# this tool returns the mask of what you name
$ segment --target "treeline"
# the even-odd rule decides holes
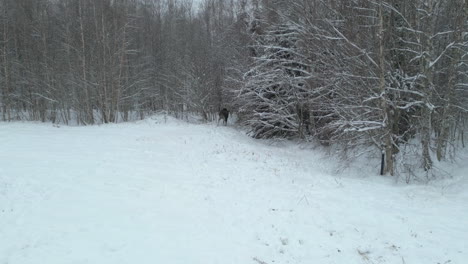
[[[225,105],[237,112],[241,123],[250,128],[250,134],[256,138],[284,137],[289,138],[299,137],[320,142],[325,145],[336,144],[348,149],[358,146],[373,146],[384,158],[383,174],[392,174],[415,169],[406,162],[418,157],[420,167],[428,171],[433,167],[433,159],[443,160],[455,156],[457,148],[463,145],[468,108],[468,2],[464,0],[439,1],[435,0],[205,0],[198,6],[187,0],[0,0],[0,103],[3,120],[26,119],[59,122],[77,121],[81,124],[124,121],[160,110],[180,115],[186,112],[197,112],[207,119]]]
[[[222,101],[220,90],[224,66],[227,61],[216,38],[223,28],[233,24],[236,7],[233,1],[207,1],[199,7],[188,1],[157,0],[153,1],[121,0],[0,0],[0,82],[1,92],[0,103],[2,120],[24,119],[60,122],[76,121],[80,124],[104,123],[128,120],[130,115],[137,113],[141,117],[149,112],[162,109],[173,112],[195,111],[206,114],[215,109]]]

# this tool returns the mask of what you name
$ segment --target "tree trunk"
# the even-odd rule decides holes
[[[8,22],[9,20],[7,12],[7,8],[5,6],[4,14],[3,29],[3,38],[2,42],[4,42],[3,47],[3,63],[4,79],[2,93],[2,102],[1,100],[2,108],[2,117],[3,121],[10,121],[10,71],[9,67],[8,48],[8,37],[9,39],[8,30]]]
[[[445,103],[443,106],[443,111],[440,130],[442,130],[437,140],[437,151],[436,149],[437,159],[440,161],[445,158],[447,146],[449,141],[450,128],[455,123],[454,116],[456,113],[452,112],[452,108],[456,99],[456,92],[455,94],[457,79],[457,64],[460,62],[462,55],[459,48],[455,48],[451,54],[451,58],[448,71],[448,76],[449,80],[448,82]],[[464,10],[466,4],[467,4],[466,0],[458,0],[455,8],[458,16],[456,19],[456,29],[454,33],[454,43],[460,43],[463,41],[462,37],[465,27],[468,11],[465,8],[465,12],[459,12],[460,10]]]
[[[379,87],[381,95],[381,109],[383,116],[384,128],[383,126],[384,134],[383,142],[384,144],[385,164],[383,174],[389,174],[393,176],[394,172],[393,155],[392,123],[392,115],[390,107],[388,103],[388,97],[386,89],[385,72],[384,37],[384,24],[382,12],[382,1],[380,1],[379,6],[379,68],[380,66],[379,75]]]

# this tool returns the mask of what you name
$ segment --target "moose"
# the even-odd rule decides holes
[[[227,121],[229,116],[229,110],[228,110],[225,108],[224,108],[219,112],[218,125],[220,120],[223,120],[223,124],[226,125],[227,125]]]

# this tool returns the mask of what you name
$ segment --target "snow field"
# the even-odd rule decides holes
[[[166,123],[160,116],[140,122],[86,127],[55,127],[49,124],[27,123],[0,123],[0,263],[16,264],[23,263],[100,263],[201,263],[258,263],[408,263],[468,263],[468,166],[454,166],[454,178],[427,185],[400,185],[391,179],[373,175],[374,170],[365,164],[336,173],[337,159],[324,154],[319,150],[302,149],[293,143],[273,144],[252,139],[229,127],[189,124],[171,119]]]

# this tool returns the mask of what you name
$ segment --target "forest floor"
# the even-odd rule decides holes
[[[133,123],[81,127],[55,126],[48,124],[17,122],[0,124],[0,264],[78,264],[85,263],[108,264],[129,263],[225,264],[342,263],[461,264],[468,263],[468,158],[465,153],[460,162],[446,166],[452,177],[421,184],[406,184],[391,177],[377,176],[378,167],[363,163],[339,169],[339,160],[319,147],[305,148],[294,142],[278,142],[253,140],[237,129],[209,124],[191,124],[169,118],[167,122],[160,116]]]

